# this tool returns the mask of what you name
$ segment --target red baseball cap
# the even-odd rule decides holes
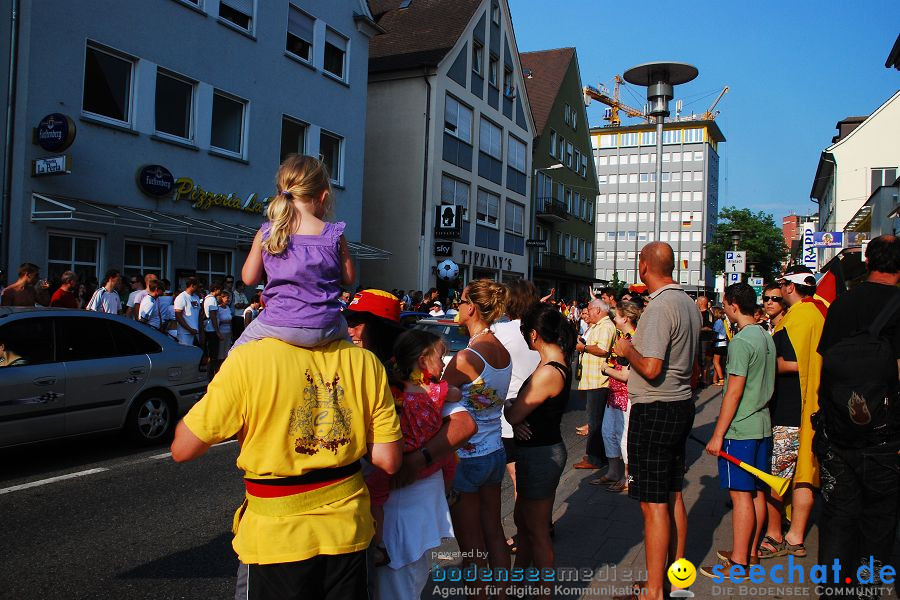
[[[348,306],[346,310],[358,312],[366,312],[378,317],[397,323],[400,323],[400,300],[395,296],[385,291],[374,289],[367,289],[355,294],[354,298]]]

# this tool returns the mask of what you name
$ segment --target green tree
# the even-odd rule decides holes
[[[782,231],[775,223],[772,215],[761,211],[754,213],[745,208],[726,207],[720,211],[717,225],[712,241],[706,244],[706,264],[715,274],[721,274],[725,268],[724,252],[733,249],[730,230],[737,229],[741,230],[741,239],[738,250],[747,251],[748,273],[750,262],[756,263],[758,276],[762,276],[768,281],[773,280],[781,271],[781,265],[787,256],[788,250],[784,243]]]
[[[608,287],[614,290],[616,297],[620,297],[626,291],[628,286],[626,282],[621,281],[618,276],[618,272],[614,271],[612,280],[609,283]]]

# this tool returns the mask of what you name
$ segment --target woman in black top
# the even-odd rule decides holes
[[[552,305],[536,303],[522,318],[521,329],[529,347],[540,354],[541,361],[534,373],[524,382],[516,399],[505,411],[506,418],[514,428],[516,435],[516,458],[517,498],[515,508],[515,521],[520,538],[515,567],[554,568],[554,556],[550,530],[551,516],[556,489],[567,460],[567,454],[560,431],[560,423],[567,401],[572,378],[566,357],[572,354],[576,337],[574,327]]]

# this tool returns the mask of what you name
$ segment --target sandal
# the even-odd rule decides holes
[[[784,540],[785,548],[785,553],[788,554],[799,557],[806,557],[808,553],[804,543],[802,542],[798,544],[791,544],[787,541],[785,536]]]
[[[609,478],[605,476],[589,481],[589,484],[594,485],[610,485],[617,482],[619,480],[615,479]]]
[[[627,490],[627,481],[624,479],[617,481],[610,485],[607,490],[614,493],[621,493]]]
[[[759,549],[759,559],[768,559],[783,556],[787,553],[786,546],[786,541],[783,539],[780,543],[770,536],[766,535],[760,544]],[[769,547],[764,546],[768,544]]]
[[[517,554],[517,546],[516,535],[512,536],[506,540],[506,544],[508,548],[511,555]]]

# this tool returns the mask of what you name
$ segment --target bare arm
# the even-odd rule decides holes
[[[255,237],[242,269],[241,276],[242,281],[248,286],[254,286],[261,281],[264,273],[264,269],[262,257],[262,232],[258,231]]]
[[[548,399],[558,395],[562,390],[566,381],[554,367],[537,369],[527,384],[521,389],[515,401],[505,409],[504,413],[508,422],[514,426],[522,422],[536,409]]]
[[[777,357],[777,373],[782,374],[799,373],[799,363],[795,361],[787,361],[782,357]],[[900,364],[900,361],[897,363]]]
[[[436,461],[450,454],[463,445],[477,432],[477,425],[467,411],[458,411],[445,418],[441,429],[423,446],[430,454],[433,460]],[[417,475],[426,465],[424,453],[420,451],[414,451],[403,456],[403,465],[394,477],[391,484],[395,487],[403,487],[412,483],[416,480]]]
[[[631,369],[627,367],[622,369],[614,369],[610,368],[604,364],[601,368],[602,373],[613,379],[623,382],[627,382],[629,378],[630,370]]]
[[[391,475],[395,474],[401,467],[403,460],[403,438],[396,441],[387,443],[376,443],[368,444],[368,455],[370,463]]]
[[[546,302],[550,300],[555,294],[555,288],[551,288],[551,290],[549,294],[545,296],[540,299],[540,302]]]
[[[208,451],[211,446],[198,438],[185,424],[183,420],[177,424],[174,439],[170,448],[173,460],[180,463],[196,459],[202,456]]]
[[[195,334],[197,333],[187,322],[185,318],[182,310],[176,308],[175,312],[176,320],[180,326],[186,330]]]
[[[355,266],[352,258],[350,255],[348,246],[345,237],[341,234],[340,241],[341,269],[341,283],[346,286],[350,285],[354,282],[356,277]]]
[[[645,358],[635,349],[631,341],[621,338],[616,344],[614,350],[617,355],[628,360],[632,369],[633,369],[645,379],[651,381],[659,377],[662,371],[663,360],[656,358]]]
[[[746,382],[746,377],[735,375],[729,375],[727,391],[723,399],[715,429],[706,449],[709,454],[717,457],[723,443],[724,436],[736,414]]]

